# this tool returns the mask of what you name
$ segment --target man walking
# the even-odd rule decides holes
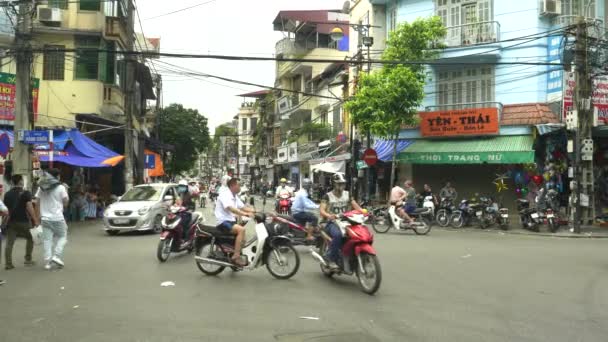
[[[14,244],[18,235],[26,236],[26,242],[25,265],[29,266],[33,265],[32,254],[34,245],[30,231],[31,228],[39,223],[35,214],[32,195],[30,191],[24,190],[24,183],[22,175],[12,175],[13,188],[7,192],[4,198],[4,202],[9,211],[9,216],[7,226],[7,241],[5,253],[5,269],[10,270],[15,268],[12,261],[12,252]]]
[[[1,199],[0,201],[0,215],[2,219],[7,219],[8,212],[8,208],[5,205]],[[0,258],[1,256],[2,231],[0,227]],[[6,283],[4,280],[0,279],[0,285],[4,285]],[[2,193],[2,189],[3,191],[2,185],[0,185],[0,196]]]
[[[68,227],[64,218],[63,212],[69,201],[67,190],[64,185],[59,182],[59,169],[50,169],[44,175],[39,182],[39,188],[35,196],[39,202],[39,214],[43,231],[43,243],[44,251],[45,269],[50,270],[54,264],[61,268],[65,265],[62,258],[64,248],[67,242],[67,233]],[[53,239],[57,237],[57,243],[53,251]]]

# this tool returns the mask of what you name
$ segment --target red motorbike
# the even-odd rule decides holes
[[[176,206],[172,206],[169,213],[161,220],[162,230],[160,236],[160,240],[157,247],[157,257],[160,262],[167,261],[171,253],[175,253],[185,251],[192,252],[194,248],[195,234],[197,227],[203,223],[203,218],[199,213],[195,212],[191,213],[190,222],[184,222],[184,215],[187,211],[186,207]],[[189,227],[186,240],[183,239],[185,226]]]
[[[324,240],[318,253],[311,249],[312,256],[320,263],[321,270],[326,277],[331,277],[335,274],[339,275],[343,274],[350,275],[356,274],[360,286],[363,292],[371,295],[378,291],[382,278],[381,267],[374,248],[373,247],[373,235],[367,227],[363,224],[366,220],[368,216],[367,211],[359,211],[355,210],[341,214],[335,222],[340,228],[345,238],[344,244],[342,248],[341,259],[338,263],[339,269],[331,269],[323,256],[326,252],[332,239],[326,233],[322,234]]]
[[[281,215],[290,215],[292,202],[291,200],[291,196],[287,194],[281,194],[279,198],[278,207],[278,213]]]

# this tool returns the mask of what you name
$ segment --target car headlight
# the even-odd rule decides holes
[[[104,211],[103,216],[105,217],[109,217],[112,209],[111,206],[108,206]]]
[[[138,214],[142,216],[146,214],[150,211],[151,208],[147,206],[145,207],[143,207],[138,210]]]

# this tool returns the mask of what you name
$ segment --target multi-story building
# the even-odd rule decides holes
[[[127,7],[130,0],[46,1],[34,7],[31,44],[33,49],[46,49],[45,53],[34,53],[32,73],[39,82],[35,126],[39,128],[63,127],[79,129],[97,142],[120,154],[124,153],[125,136],[123,127],[126,121],[125,102],[126,65],[122,51],[130,50],[128,35],[128,30]],[[143,151],[155,121],[148,110],[155,105],[147,101],[156,99],[155,84],[149,69],[141,58],[135,66],[136,70],[135,104],[136,112],[134,116],[135,181],[143,182],[145,156]],[[87,179],[118,195],[124,190],[123,176],[124,163],[109,170],[90,170],[86,175]],[[0,71],[9,74],[15,74],[16,66],[13,58],[6,57],[2,59]],[[158,51],[158,41],[145,40],[146,47],[136,44],[136,50]],[[81,49],[98,49],[102,51],[77,51]],[[1,122],[11,129],[13,122]],[[16,18],[6,18],[10,24]],[[152,119],[146,120],[146,115]]]
[[[550,136],[545,140],[534,139],[542,124],[559,122],[563,112],[561,104],[566,91],[562,92],[564,81],[563,73],[559,67],[532,64],[536,62],[545,63],[556,59],[568,42],[563,29],[574,23],[577,16],[583,16],[587,22],[592,24],[588,35],[593,36],[604,32],[605,2],[590,0],[546,0],[538,1],[516,0],[508,1],[486,0],[360,0],[351,10],[351,21],[361,21],[352,15],[362,3],[375,7],[384,7],[385,18],[370,24],[386,27],[387,35],[403,22],[410,22],[421,17],[439,16],[446,27],[445,48],[437,61],[446,63],[429,67],[424,100],[421,110],[421,127],[402,129],[400,137],[400,179],[414,178],[419,186],[426,182],[438,188],[442,182],[451,181],[463,189],[462,195],[469,195],[475,192],[494,192],[492,181],[497,173],[503,173],[507,169],[521,169],[523,164],[537,163],[537,172],[551,160],[549,151],[561,149]],[[430,128],[426,121],[429,117],[454,120],[450,127]],[[376,142],[377,149],[383,152],[382,159],[390,159],[391,142]],[[465,125],[469,117],[481,115],[487,122],[478,125],[478,129]],[[385,178],[384,186],[387,190],[392,183]],[[527,188],[527,184],[518,184],[518,189]],[[508,63],[532,62],[528,65]],[[514,198],[515,190],[507,194]]]
[[[342,60],[348,56],[349,41],[348,28],[348,16],[339,11],[327,10],[313,10],[309,11],[280,11],[273,23],[275,31],[283,32],[285,37],[276,43],[276,56],[302,59],[301,61],[278,62],[276,68],[276,77],[275,86],[280,89],[276,95],[276,110],[277,118],[273,134],[277,155],[274,159],[275,171],[275,179],[283,177],[289,178],[297,187],[302,178],[311,177],[310,165],[307,160],[314,158],[319,142],[329,139],[337,132],[342,131],[343,119],[341,101],[344,85],[344,76],[347,72],[345,63],[330,63],[306,62],[306,59],[320,58]],[[331,30],[337,27],[346,33],[341,40],[335,41],[331,38]]]

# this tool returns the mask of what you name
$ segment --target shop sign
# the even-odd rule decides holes
[[[448,152],[426,153],[422,152],[418,153],[415,152],[411,153],[406,152],[399,154],[399,161],[407,163],[420,164],[480,164],[484,163],[493,164],[515,164],[530,163],[534,161],[534,151],[511,151],[509,152]]]
[[[352,157],[350,153],[345,153],[347,154],[336,155],[338,156],[332,156],[324,158],[309,160],[309,164],[318,164],[326,162],[334,162],[339,161],[348,160]]]
[[[593,106],[597,111],[597,125],[608,125],[608,77],[603,76],[598,76],[593,79],[593,87],[592,102]],[[566,74],[564,85],[565,90],[563,96],[563,121],[565,122],[567,112],[573,110],[573,96],[576,83],[575,80],[575,73],[571,72]]]
[[[0,120],[14,121],[15,117],[15,107],[16,85],[16,75],[7,73],[0,72]],[[37,120],[38,104],[39,84],[40,82],[38,78],[33,79],[31,84],[32,88],[32,100],[34,116],[34,120]]]
[[[288,145],[288,158],[287,156],[288,162],[297,162],[298,160],[298,143],[296,142],[294,142]]]
[[[418,113],[421,119],[420,124],[420,129],[422,137],[439,137],[462,136],[495,135],[499,133],[499,117],[497,108],[492,107],[488,108],[481,108],[459,109]]]
[[[49,130],[26,130],[19,134],[19,140],[23,141],[23,143],[28,144],[37,144],[48,143],[50,138]]]
[[[282,147],[279,147],[277,150],[277,163],[284,163],[288,161],[288,147],[286,146]]]

